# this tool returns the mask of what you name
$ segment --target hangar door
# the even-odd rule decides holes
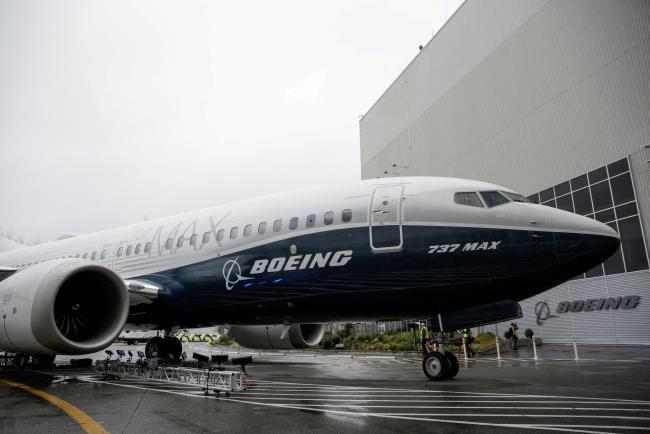
[[[402,224],[402,201],[403,185],[377,186],[372,193],[370,207],[370,245],[372,252],[379,253],[397,251],[401,250],[403,245]]]

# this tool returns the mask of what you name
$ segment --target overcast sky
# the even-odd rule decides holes
[[[0,227],[15,234],[48,241],[63,233],[84,233],[190,210],[289,189],[360,179],[358,116],[364,114],[425,44],[461,4],[463,0],[371,1],[194,1],[0,0]]]

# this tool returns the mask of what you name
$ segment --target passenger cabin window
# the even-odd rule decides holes
[[[334,219],[334,215],[333,211],[329,211],[324,214],[324,223],[325,225],[329,225],[333,223]]]
[[[258,234],[261,235],[265,234],[266,230],[267,224],[266,222],[261,222],[258,227]]]
[[[123,252],[123,247],[119,247],[121,248],[118,248],[116,255],[117,257],[121,257]]]
[[[350,209],[346,209],[342,211],[342,222],[347,223],[351,222],[352,218],[352,210]]]
[[[298,217],[292,217],[290,220],[289,224],[289,228],[290,230],[294,230],[298,227],[299,221]]]
[[[193,234],[190,238],[190,245],[192,246],[196,246],[197,234]]]
[[[88,255],[88,253],[84,253],[82,257],[82,259],[87,259]]]
[[[280,219],[276,220],[275,219],[273,226],[273,230],[274,232],[278,232],[281,230],[282,226],[282,220]]]
[[[149,253],[151,250],[152,244],[151,242],[147,242],[145,245],[144,250],[145,253]]]
[[[210,236],[210,232],[205,232],[203,235],[202,240],[202,244],[206,244],[209,243]]]
[[[244,228],[244,229],[243,233],[244,237],[248,237],[251,235],[252,231],[252,226],[251,224],[247,224]]]
[[[484,206],[476,192],[458,192],[460,193],[455,193],[454,198],[455,203],[483,208]]]
[[[177,244],[177,248],[181,248],[183,246],[185,239],[183,236],[180,236],[178,239]]]
[[[481,195],[488,207],[493,207],[510,202],[507,198],[498,191],[489,191],[485,192],[480,192]]]
[[[316,221],[316,217],[315,214],[311,214],[306,217],[306,227],[312,227],[314,226]]]
[[[217,233],[216,240],[218,241],[222,241],[224,238],[225,231],[224,229],[220,229]]]
[[[238,227],[233,227],[230,232],[230,239],[235,239],[238,235]]]
[[[171,238],[167,239],[165,245],[165,249],[169,250],[170,249],[171,249],[173,244],[173,240],[174,239]]]
[[[129,245],[126,250],[126,256],[130,256],[131,255],[133,250],[133,246],[131,245]]]
[[[104,249],[101,253],[100,260],[104,260],[106,258],[106,254],[108,252],[105,250]]]
[[[141,250],[141,244],[137,244],[135,248],[135,252],[133,253],[138,254],[139,254]]]
[[[91,260],[94,260],[92,261],[96,260],[97,254],[96,250],[95,252],[93,252],[91,256]]]

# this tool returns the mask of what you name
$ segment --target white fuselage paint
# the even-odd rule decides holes
[[[479,208],[456,204],[453,198],[454,192],[495,190],[512,191],[493,184],[463,179],[414,177],[366,180],[351,184],[284,193],[237,202],[93,233],[0,253],[0,266],[12,267],[20,270],[41,262],[62,257],[81,257],[110,267],[125,279],[170,269],[235,253],[239,251],[296,236],[339,229],[343,227],[368,227],[371,210],[370,200],[375,187],[400,185],[404,187],[402,198],[402,225],[483,227],[543,231],[578,232],[601,235],[616,236],[615,232],[596,221],[563,211],[530,203],[507,203],[494,208]],[[291,256],[266,265],[289,270],[296,268],[318,266],[324,261],[332,267],[349,256],[324,259],[315,257],[307,259]],[[352,210],[352,220],[345,223],[341,220],[341,210]],[[301,224],[294,230],[288,229],[290,218],[298,216]],[[330,211],[334,212],[334,222],[328,225],[324,224],[323,216]],[[309,228],[303,224],[307,215],[315,215],[315,224]],[[280,231],[274,231],[273,222],[283,220]],[[266,221],[266,233],[258,233],[259,224]],[[499,243],[496,239],[485,249],[496,249]],[[238,228],[236,236],[231,238],[232,228]],[[248,235],[244,236],[246,225],[251,225]],[[461,246],[473,250],[474,246]]]

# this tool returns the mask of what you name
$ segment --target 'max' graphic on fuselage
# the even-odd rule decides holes
[[[464,244],[461,251],[471,251],[492,250],[496,250],[501,242],[502,241],[491,241],[489,242],[469,242]],[[443,245],[430,245],[428,253],[442,253],[453,252],[457,250],[462,244],[445,244]]]
[[[266,272],[290,271],[317,268],[344,266],[352,259],[353,250],[346,250],[344,251],[338,251],[332,254],[331,252],[301,255],[295,255],[288,257],[277,257],[270,260],[266,259],[260,259],[255,261],[251,269],[250,274],[258,274]]]

